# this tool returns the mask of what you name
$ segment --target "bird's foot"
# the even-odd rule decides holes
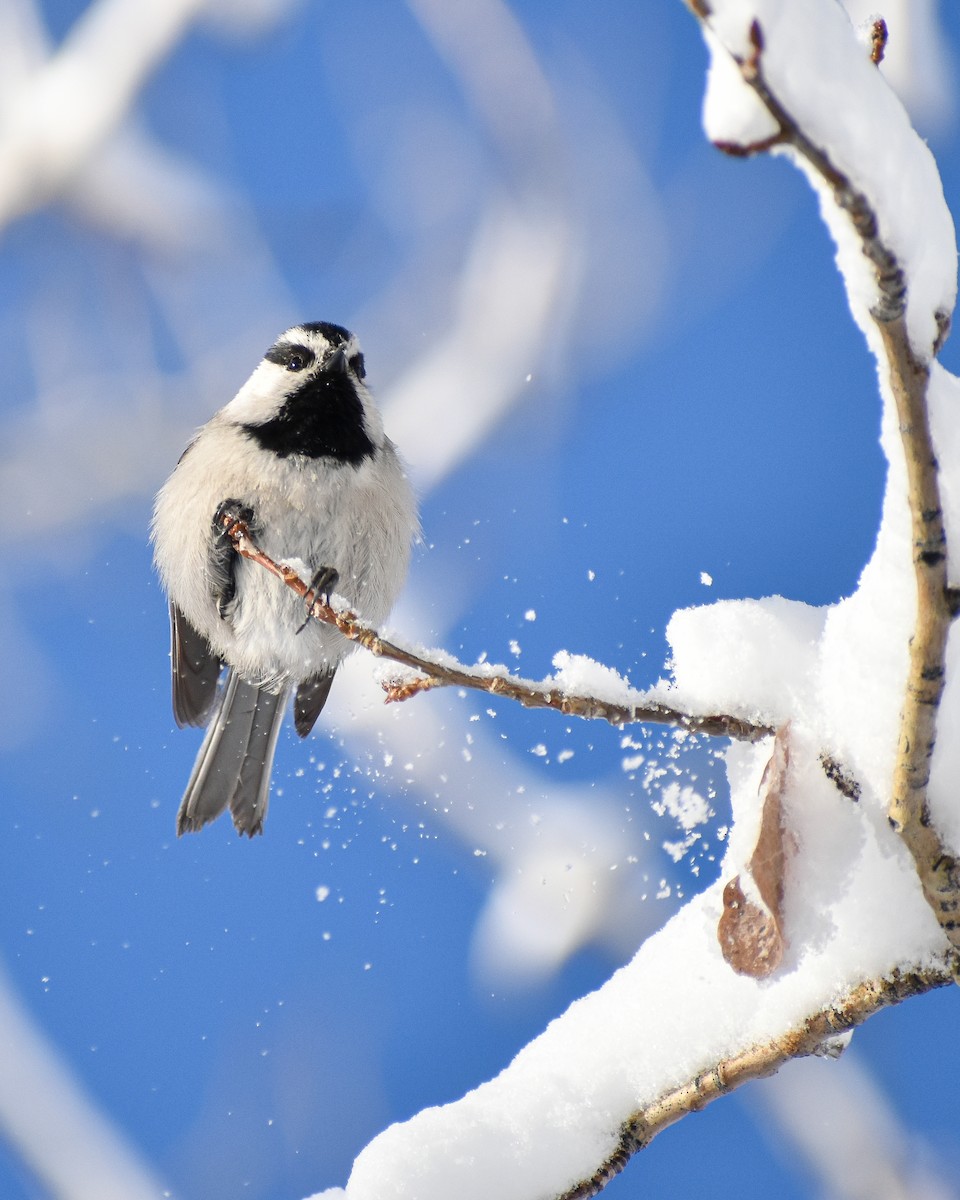
[[[253,508],[236,499],[227,499],[219,505],[213,517],[215,537],[209,562],[211,577],[211,588],[221,620],[230,620],[237,589],[237,539],[241,533],[250,533],[254,518]]]
[[[221,502],[216,511],[213,518],[213,524],[217,532],[222,536],[233,538],[240,530],[236,527],[244,526],[246,532],[250,532],[254,516],[253,509],[238,499],[228,499]]]
[[[298,628],[297,633],[302,632],[310,622],[313,615],[313,605],[318,600],[329,606],[329,598],[339,579],[339,573],[335,568],[328,566],[322,566],[316,571],[311,579],[308,592],[305,597],[305,601],[307,608],[307,616],[302,625]]]

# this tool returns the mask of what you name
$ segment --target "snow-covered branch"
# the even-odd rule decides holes
[[[917,600],[915,628],[910,639],[910,664],[901,716],[897,756],[888,810],[889,818],[913,856],[926,898],[954,946],[960,948],[960,863],[947,849],[930,819],[926,797],[936,736],[937,714],[944,686],[948,632],[956,610],[954,593],[949,588],[947,546],[938,475],[927,404],[930,359],[938,352],[950,325],[950,313],[939,307],[932,314],[936,333],[932,342],[913,343],[906,319],[908,281],[899,258],[881,229],[876,205],[802,128],[766,78],[764,63],[764,29],[756,19],[749,26],[749,53],[730,52],[731,61],[777,125],[775,131],[752,145],[718,140],[717,148],[741,156],[789,146],[828,187],[837,211],[847,216],[875,275],[875,294],[868,308],[881,340],[882,360],[896,408],[906,470]],[[709,30],[711,11],[702,0],[690,0],[690,8]],[[882,57],[875,23],[871,28],[870,60],[875,63]]]
[[[650,1144],[657,1135],[675,1123],[749,1082],[775,1074],[787,1060],[813,1055],[836,1057],[844,1050],[850,1031],[881,1009],[954,982],[951,971],[944,965],[915,972],[894,972],[889,979],[865,981],[826,1008],[776,1038],[718,1062],[705,1071],[669,1089],[643,1109],[633,1114],[622,1126],[618,1147],[593,1175],[562,1194],[557,1200],[583,1200],[595,1196],[622,1170],[633,1155]]]

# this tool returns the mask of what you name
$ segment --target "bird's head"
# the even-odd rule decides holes
[[[279,336],[235,398],[223,411],[224,418],[239,426],[264,449],[283,457],[295,455],[311,458],[328,458],[355,465],[374,454],[384,441],[381,417],[365,384],[365,362],[356,337],[341,326],[324,322],[296,325]]]

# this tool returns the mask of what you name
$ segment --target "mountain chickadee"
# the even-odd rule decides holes
[[[393,444],[384,434],[382,420],[365,383],[364,359],[355,336],[339,326],[322,322],[295,326],[281,335],[231,402],[201,428],[156,498],[152,528],[156,567],[170,599],[174,717],[179,725],[209,725],[178,813],[177,834],[198,830],[229,807],[238,833],[261,834],[268,803],[272,760],[286,702],[293,689],[295,729],[306,738],[327,699],[334,673],[353,645],[331,626],[307,619],[303,600],[260,566],[239,556],[219,520],[226,514],[246,520],[255,543],[269,556],[293,567],[324,596],[335,589],[354,610],[375,626],[386,617],[401,589],[418,523],[414,497]],[[223,688],[217,686],[224,665],[227,669]]]

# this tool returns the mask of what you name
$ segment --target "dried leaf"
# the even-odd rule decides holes
[[[739,875],[726,884],[723,893],[723,910],[718,926],[718,938],[725,961],[738,973],[764,979],[779,967],[783,951],[782,937],[775,917],[764,904],[747,899],[742,891]]]
[[[788,725],[777,731],[771,757],[765,768],[759,790],[762,807],[760,827],[755,848],[746,869],[726,884],[723,893],[723,909],[718,925],[718,938],[725,961],[738,973],[764,979],[775,971],[782,961],[784,946],[782,919],[784,856],[784,840],[781,819],[782,798],[789,760],[788,745]]]

